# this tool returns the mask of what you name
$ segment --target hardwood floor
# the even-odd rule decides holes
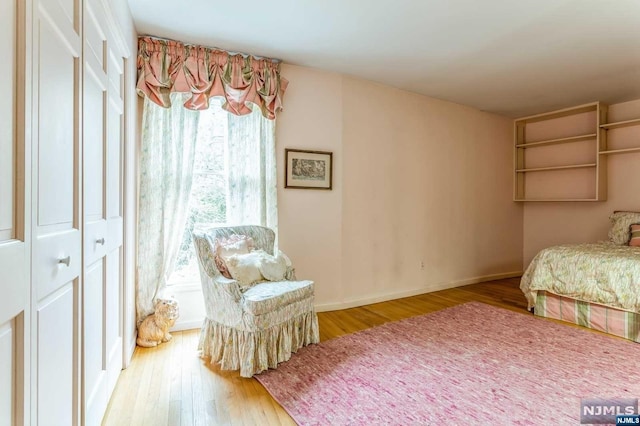
[[[157,348],[137,348],[130,367],[122,372],[103,421],[103,425],[170,425],[294,425],[293,420],[255,379],[240,378],[237,371],[221,371],[198,356],[197,349],[199,329],[174,333],[172,341]],[[319,313],[320,335],[322,341],[389,322],[435,311],[471,301],[477,301],[527,314],[526,300],[519,288],[519,277],[477,284],[344,310]]]

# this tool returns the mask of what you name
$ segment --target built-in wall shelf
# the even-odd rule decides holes
[[[602,133],[607,131],[600,126],[605,120],[607,107],[598,101],[574,107],[521,118],[514,121],[514,201],[554,202],[599,201],[606,199],[606,156],[598,155],[602,145],[600,140]],[[531,150],[538,147],[546,147],[545,149]],[[566,165],[554,165],[560,163]]]
[[[599,152],[600,155],[605,155],[618,154],[625,153],[636,152],[640,151],[640,147],[635,147],[631,148],[627,148],[610,150],[602,151]]]
[[[640,126],[640,118],[608,122],[608,106],[599,102],[595,102],[578,106],[522,118],[514,120],[514,201],[554,202],[605,201],[607,196],[607,159],[610,155],[640,152],[640,139],[636,139],[638,133],[619,132],[613,136],[612,131],[633,126]],[[537,147],[548,147],[540,150],[531,150]],[[553,165],[559,163],[569,164],[559,166]]]
[[[609,145],[608,140],[608,134],[612,131],[622,128],[627,128],[633,126],[640,126],[640,118],[601,124],[600,127],[603,134],[601,140],[599,153],[601,156],[605,156],[615,154],[620,154],[636,152],[640,151],[640,139],[636,141],[630,147],[627,143],[625,148],[615,148]],[[616,135],[626,138],[622,133]],[[613,136],[611,138],[613,142]],[[637,137],[636,135],[631,137]]]
[[[562,118],[568,116],[573,116],[579,114],[595,111],[600,104],[600,102],[593,102],[573,107],[566,108],[550,112],[533,115],[514,120],[521,123],[530,124],[541,121],[545,121],[558,118]]]
[[[572,199],[566,198],[568,199],[557,198],[559,199],[551,198],[529,198],[527,199],[516,199],[513,201],[518,201],[522,202],[526,201],[541,202],[593,202],[602,201],[597,199],[592,199],[580,198]]]
[[[631,126],[640,125],[640,118],[636,119],[634,119],[616,122],[610,123],[601,124],[600,127],[606,129],[611,129],[627,127]]]
[[[562,138],[546,140],[533,142],[529,142],[520,144],[516,144],[516,148],[528,148],[547,145],[561,144],[566,143],[576,142],[595,139],[597,137],[597,133],[591,133],[589,134],[581,135]]]
[[[522,169],[516,169],[516,173],[520,173],[533,172],[542,171],[565,170],[572,169],[587,168],[596,167],[598,163],[590,163],[586,164],[580,164],[572,165],[556,166],[542,167]]]

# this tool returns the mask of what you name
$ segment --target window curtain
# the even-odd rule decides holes
[[[275,130],[275,121],[266,119],[257,110],[251,114],[244,116],[236,116],[228,113],[228,153],[229,163],[228,176],[229,182],[227,210],[228,222],[245,225],[252,224],[270,227],[277,233],[277,194],[276,177]]]
[[[147,37],[140,37],[137,62],[138,73],[137,92],[159,105],[166,107],[171,105],[171,93],[178,92],[192,94],[184,103],[186,109],[203,110],[209,108],[209,99],[214,96],[222,96],[226,100],[222,108],[235,115],[246,115],[252,112],[250,104],[257,105],[266,119],[275,119],[276,113],[282,109],[282,101],[288,82],[280,76],[280,61],[267,58],[258,58],[248,55],[234,54],[221,50]]]
[[[138,322],[154,312],[154,301],[162,292],[175,265],[186,222],[193,174],[194,156],[200,110],[208,110],[211,97],[223,97],[222,108],[229,112],[229,187],[227,203],[227,219],[239,223],[264,225],[275,229],[277,224],[275,148],[274,134],[276,113],[282,110],[282,101],[288,82],[280,76],[280,60],[231,53],[216,49],[147,37],[140,37],[137,66],[138,70],[137,93],[144,98],[140,161],[137,280],[136,302]]]
[[[199,117],[199,112],[183,108],[181,103],[189,95],[179,94],[171,94],[172,102],[170,108],[162,108],[145,97],[143,113],[139,175],[138,251],[136,304],[138,323],[148,315],[154,312],[154,299],[165,286],[168,278],[174,267],[185,225],[192,180],[193,164]]]

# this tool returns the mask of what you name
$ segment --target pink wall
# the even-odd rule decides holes
[[[282,74],[291,81],[285,100],[286,110],[280,115],[277,126],[278,164],[282,168],[284,148],[295,147],[334,151],[334,191],[286,190],[279,181],[279,229],[281,248],[292,257],[300,277],[315,279],[318,309],[334,309],[401,297],[518,273],[522,270],[522,205],[512,202],[512,121],[506,118],[366,81],[296,66],[284,65]]]
[[[337,74],[324,72],[307,68],[285,65],[281,73],[291,82],[285,96],[285,111],[280,114],[276,126],[278,185],[279,244],[281,249],[291,257],[299,278],[316,280],[316,303],[342,300],[341,266],[343,261],[341,240],[342,230],[342,167],[343,163],[342,146],[342,78]],[[296,148],[329,151],[333,152],[333,190],[284,189],[284,148]]]
[[[640,152],[608,155],[608,197],[606,202],[559,202],[543,203],[529,202],[524,204],[523,260],[526,267],[538,251],[549,246],[566,243],[594,242],[607,239],[607,232],[609,225],[608,216],[615,210],[627,210],[640,211],[640,168],[638,168]],[[608,142],[610,148],[620,148],[629,147],[634,142],[636,147],[640,138],[640,126],[608,130]],[[636,118],[640,118],[640,100],[636,100],[609,106],[608,122],[613,122]],[[569,134],[578,134],[585,125],[580,120],[567,124],[566,120],[558,120],[550,126],[535,130],[540,134],[534,139],[545,139],[544,132],[574,132]],[[554,151],[556,157],[563,154]]]

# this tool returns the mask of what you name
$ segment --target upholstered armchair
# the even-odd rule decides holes
[[[233,278],[229,279],[222,275],[216,262],[214,253],[219,241],[235,235],[250,237],[256,249],[260,249],[270,255],[274,254],[275,234],[271,229],[259,226],[239,226],[235,227],[214,228],[194,232],[193,236],[200,269],[202,288],[207,316],[201,330],[199,348],[203,357],[210,357],[210,363],[219,363],[222,370],[240,370],[241,377],[250,377],[269,368],[276,368],[278,364],[289,359],[298,349],[309,344],[319,342],[319,333],[317,317],[314,307],[314,282],[308,280],[296,281],[294,270],[288,267],[283,281],[262,281],[249,285],[244,285]]]

